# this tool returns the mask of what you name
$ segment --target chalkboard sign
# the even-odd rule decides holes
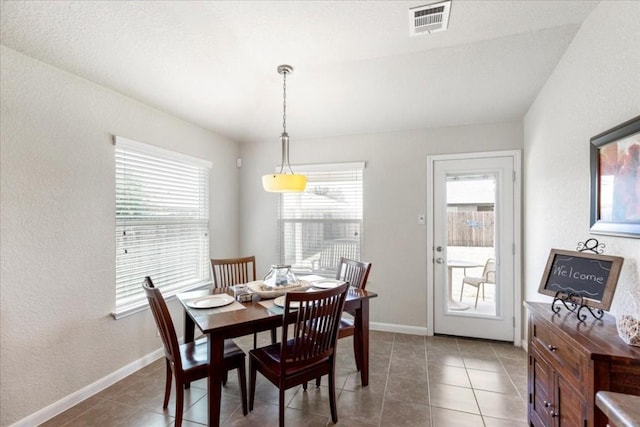
[[[539,287],[539,293],[554,296],[561,292],[563,297],[577,300],[582,296],[584,305],[605,310],[609,310],[620,271],[624,258],[613,256],[599,255],[581,252],[552,249]]]

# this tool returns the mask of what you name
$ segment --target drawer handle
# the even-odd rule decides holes
[[[544,406],[545,408],[549,408],[551,405],[551,403],[547,401],[544,401]]]
[[[550,410],[550,415],[552,418],[559,417],[559,414],[557,412],[551,411]]]
[[[558,348],[554,346],[550,344],[547,346],[550,351],[555,352],[557,349]]]

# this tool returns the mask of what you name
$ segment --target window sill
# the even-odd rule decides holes
[[[134,304],[122,308],[117,311],[112,312],[111,315],[115,320],[118,320],[129,316],[149,309],[148,303],[145,298],[144,301]],[[175,299],[177,294],[189,291],[204,289],[206,289],[210,287],[212,283],[208,282],[206,283],[200,284],[189,287],[168,293],[163,295],[165,301],[171,301]]]

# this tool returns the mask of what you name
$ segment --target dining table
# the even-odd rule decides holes
[[[193,301],[210,294],[225,294],[233,296],[233,290],[229,288],[218,288],[214,289],[192,291],[177,294],[177,298],[183,306],[185,315],[184,324],[184,342],[193,342],[196,325],[208,338],[208,425],[213,427],[220,425],[221,394],[224,371],[218,367],[223,366],[224,340],[269,330],[282,325],[283,320],[282,309],[274,304],[273,299],[265,299],[254,293],[250,301],[242,302],[234,300],[231,304],[214,308],[197,308]],[[369,379],[369,300],[377,296],[376,293],[349,286],[344,309],[354,313],[355,343],[359,350],[360,358],[359,362],[361,383],[363,387],[368,385]]]

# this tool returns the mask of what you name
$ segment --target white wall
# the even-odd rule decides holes
[[[640,2],[601,2],[583,24],[569,48],[527,114],[524,121],[524,240],[525,244],[524,281],[526,299],[546,301],[551,300],[536,293],[550,248],[575,249],[578,242],[593,237],[606,244],[605,254],[624,256],[625,260],[614,299],[612,310],[616,307],[623,290],[639,284],[640,254],[640,239],[593,235],[589,233],[590,191],[589,138],[640,114]]]
[[[416,332],[426,329],[427,322],[427,267],[426,227],[417,223],[418,214],[428,214],[426,203],[427,187],[426,167],[427,155],[512,149],[522,149],[522,127],[520,122],[509,123],[330,138],[300,141],[295,138],[295,124],[291,124],[291,163],[314,163],[367,161],[364,173],[364,224],[362,258],[373,263],[367,287],[380,295],[371,304],[371,321],[414,328]],[[243,254],[256,254],[259,274],[267,273],[270,264],[278,262],[277,195],[262,191],[261,175],[272,172],[280,160],[280,146],[277,134],[268,141],[259,145],[242,145],[243,166],[241,174],[241,219],[242,227],[240,249]]]
[[[6,426],[36,412],[159,348],[161,343],[148,310],[116,321],[111,316],[115,299],[114,164],[113,134],[123,136],[212,161],[211,194],[211,251],[236,251],[238,224],[237,144],[77,77],[24,56],[3,46],[1,50],[1,217],[1,341],[0,350],[2,390],[1,394],[0,425]],[[171,303],[178,328],[182,328],[182,312]]]

